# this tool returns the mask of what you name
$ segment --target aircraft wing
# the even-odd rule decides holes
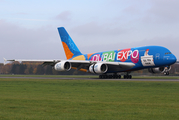
[[[131,62],[107,62],[104,64],[107,64],[109,69],[109,71],[119,71],[128,70],[135,66],[135,64]]]
[[[102,63],[107,65],[108,66],[108,70],[111,71],[120,71],[127,70],[135,66],[135,64],[131,62],[113,62],[97,61],[81,60],[37,60],[33,59],[35,60],[29,59],[18,59],[6,60],[4,57],[4,64],[6,64],[6,61],[16,62],[14,61],[23,62],[41,62],[43,66],[49,65],[53,66],[57,63],[63,61],[68,62],[70,63],[72,68],[79,70],[81,69],[85,69],[87,72],[89,69],[90,65],[95,64]]]
[[[14,59],[8,60],[4,58],[4,65],[5,65],[7,61],[14,62],[16,61],[21,62],[40,62],[44,64],[42,65],[52,65],[56,63],[62,61],[60,60],[46,60],[42,59],[44,60],[34,59]]]
[[[113,62],[97,61],[81,60],[64,60],[71,63],[72,68],[76,68],[78,70],[82,69],[86,69],[88,72],[90,65],[100,63],[106,64],[108,67],[110,71],[120,71],[129,69],[135,66],[135,64],[131,62]]]

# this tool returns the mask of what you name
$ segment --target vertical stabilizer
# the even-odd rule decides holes
[[[62,43],[64,49],[67,59],[70,59],[74,57],[75,56],[82,55],[82,53],[81,53],[76,45],[71,38],[67,32],[64,27],[59,27],[58,30]]]

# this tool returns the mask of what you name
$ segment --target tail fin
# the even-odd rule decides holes
[[[59,27],[58,30],[62,43],[64,49],[67,59],[70,59],[75,56],[82,55],[82,54],[77,47],[67,32],[64,27]]]

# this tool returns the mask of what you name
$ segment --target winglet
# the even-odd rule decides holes
[[[4,61],[4,65],[6,65],[6,62],[9,61],[16,61],[14,60],[8,60],[4,58],[3,57]]]
[[[6,65],[7,60],[4,58],[3,57],[4,61],[4,65]]]

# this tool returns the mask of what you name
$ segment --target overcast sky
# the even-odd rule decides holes
[[[134,47],[150,45],[159,45],[167,48],[179,58],[179,0],[52,0],[0,0],[0,58],[0,62],[3,62],[3,57],[10,59],[66,59],[58,32],[57,27],[64,26],[72,38],[75,42],[82,53],[90,53],[111,50]]]

